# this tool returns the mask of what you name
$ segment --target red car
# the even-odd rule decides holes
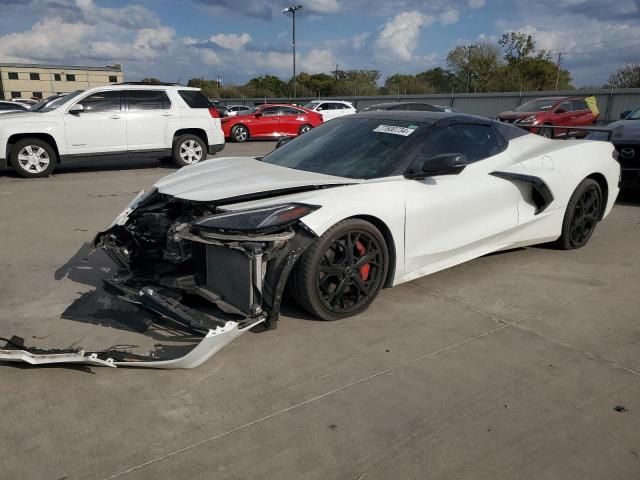
[[[513,111],[501,112],[498,117],[500,121],[513,124],[517,126],[538,126],[542,128],[527,128],[533,133],[537,133],[546,137],[553,137],[557,132],[552,132],[552,128],[545,128],[544,125],[586,126],[596,123],[599,115],[591,110],[584,97],[547,97],[530,100],[519,106]]]
[[[222,118],[222,128],[226,139],[232,139],[237,142],[244,142],[250,139],[270,138],[288,136],[297,136],[323,123],[323,117],[319,114],[304,108],[290,105],[267,104],[231,117]]]

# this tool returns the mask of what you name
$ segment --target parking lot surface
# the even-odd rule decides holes
[[[356,317],[336,322],[317,322],[286,300],[278,329],[259,334],[247,333],[198,369],[170,371],[97,368],[32,368],[0,364],[2,426],[0,430],[0,477],[10,479],[354,479],[640,479],[640,261],[640,202],[632,196],[618,203],[584,249],[565,252],[543,247],[520,249],[491,255],[383,292],[370,310]],[[137,192],[175,169],[159,160],[117,162],[95,161],[66,166],[49,179],[23,180],[8,173],[0,178],[2,248],[0,252],[0,336],[20,335],[31,345],[101,349],[114,345],[134,345],[142,352],[166,341],[177,349],[186,341],[156,327],[142,334],[144,316],[103,293],[100,278],[113,275],[113,265],[100,253],[90,253],[92,236],[111,222]],[[227,145],[223,155],[260,155],[273,149],[273,142]]]

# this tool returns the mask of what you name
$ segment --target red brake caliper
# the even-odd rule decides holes
[[[368,262],[360,267],[359,273],[362,280],[365,281],[368,279],[370,272],[371,266]],[[355,244],[356,249],[360,256],[364,256],[366,252],[366,248],[361,241],[357,240]]]

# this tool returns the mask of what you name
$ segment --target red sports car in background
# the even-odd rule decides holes
[[[221,118],[224,137],[240,143],[251,139],[270,138],[288,136],[297,136],[323,123],[323,117],[319,114],[304,108],[290,105],[267,104],[231,117]]]
[[[526,128],[533,133],[538,133],[546,137],[554,136],[552,129],[544,126],[546,125],[587,126],[597,123],[599,113],[592,111],[584,97],[547,97],[530,100],[519,106],[513,111],[501,112],[498,117],[500,121],[513,124],[517,126],[538,126],[542,128]]]

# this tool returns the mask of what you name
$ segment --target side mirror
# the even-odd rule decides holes
[[[76,115],[82,112],[84,112],[84,108],[82,104],[78,103],[76,104],[75,104],[69,108],[68,113]]]
[[[316,111],[322,111],[323,110],[323,106],[322,108],[321,106],[317,108]]]
[[[627,118],[631,113],[633,111],[629,110],[626,110],[620,114],[620,119],[623,120]]]
[[[292,140],[293,140],[293,137],[289,136],[283,136],[285,137],[281,137],[276,144],[275,149],[277,149],[288,143]]]
[[[426,160],[419,159],[416,165],[419,168],[415,168],[406,175],[407,178],[417,179],[435,176],[459,174],[469,163],[465,155],[458,153],[445,153],[427,158]]]
[[[557,114],[561,114],[566,113],[566,110],[562,109],[558,109],[554,112]]]
[[[262,113],[258,112],[257,111],[254,115],[255,118],[260,118],[262,115]]]

